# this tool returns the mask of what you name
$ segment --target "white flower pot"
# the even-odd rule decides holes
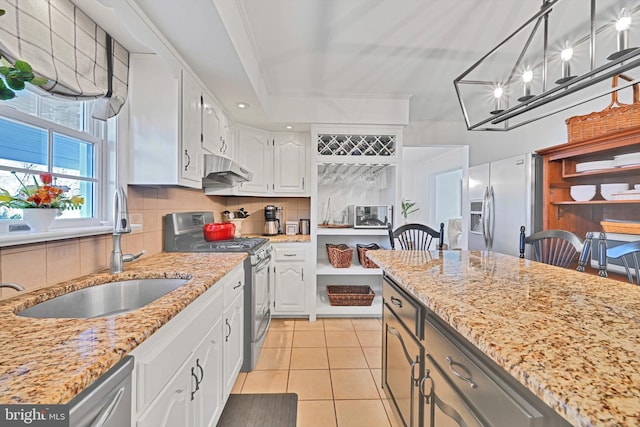
[[[24,221],[30,226],[30,232],[46,232],[53,221],[60,211],[58,209],[40,208],[31,208],[29,209],[23,209],[22,214]]]

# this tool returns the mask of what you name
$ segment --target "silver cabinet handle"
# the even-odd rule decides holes
[[[430,404],[431,397],[433,390],[433,380],[430,376],[430,370],[426,368],[425,373],[425,374],[420,381],[419,387],[419,391],[422,396],[423,396],[425,400],[425,404]],[[431,389],[428,394],[426,393],[425,392],[424,388],[424,384],[426,380],[429,380],[430,382]]]
[[[185,149],[185,155],[187,159],[187,164],[185,166],[185,171],[187,171],[189,166],[190,166],[191,160],[190,155],[189,157],[188,151],[189,150]]]
[[[195,400],[194,399],[194,396],[199,389],[199,383],[198,378],[195,372],[195,367],[192,367],[191,370],[191,374],[192,376],[195,380],[195,390],[194,388],[191,392],[191,401]]]
[[[199,364],[199,359],[196,359],[196,367],[199,369],[200,373],[200,378],[198,381],[198,383],[201,383],[203,381],[204,375],[204,370],[202,366],[200,365]]]
[[[390,298],[392,303],[400,308],[402,308],[403,307],[402,300],[398,299],[398,298],[391,296]]]
[[[225,342],[228,342],[228,340],[231,334],[232,329],[230,323],[229,325],[228,319],[225,319],[225,323],[228,328],[228,333],[225,337]]]
[[[242,282],[240,281],[239,280],[237,285],[233,287],[233,289],[237,289],[242,286]]]
[[[286,254],[282,254],[286,257],[294,257],[297,255],[295,254],[290,254],[284,253]]]
[[[472,379],[471,375],[467,369],[463,365],[459,363],[454,361],[450,356],[447,356],[446,359],[449,365],[449,369],[453,374],[462,380],[468,382],[471,388],[474,389],[478,387],[476,383]],[[463,374],[456,370],[455,366],[459,367],[466,372]]]

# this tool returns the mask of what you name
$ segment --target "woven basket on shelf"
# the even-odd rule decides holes
[[[348,268],[351,266],[353,254],[353,248],[348,247],[346,244],[326,244],[327,252],[329,261],[334,268]]]
[[[638,84],[633,84],[633,104],[623,104],[618,101],[618,95],[617,90],[611,93],[612,101],[604,110],[580,116],[571,117],[565,121],[567,126],[568,138],[568,143],[574,143],[590,139],[614,132],[637,127],[640,127],[640,92]],[[628,81],[633,81],[632,78],[620,74],[613,77],[612,86],[615,89],[618,85],[618,79],[622,78]]]
[[[372,304],[375,294],[370,286],[327,285],[327,293],[331,306],[369,306]]]
[[[381,248],[376,243],[366,244],[358,244],[356,245],[358,253],[358,258],[361,265],[365,268],[378,268],[378,265],[366,257],[366,252],[369,250],[377,250]]]

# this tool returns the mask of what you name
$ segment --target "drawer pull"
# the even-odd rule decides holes
[[[242,286],[242,282],[240,280],[237,285],[233,287],[233,289],[237,289]]]
[[[230,337],[232,332],[232,328],[230,324],[229,323],[228,319],[225,319],[225,323],[228,328],[228,333],[225,337],[225,342],[228,342],[229,338]]]
[[[195,380],[195,387],[191,392],[191,401],[195,400],[194,399],[194,396],[199,389],[199,383],[198,378],[195,372],[195,367],[192,367],[191,370],[191,374],[192,376]]]
[[[464,381],[468,382],[471,388],[473,389],[477,388],[477,384],[472,380],[471,375],[467,369],[463,365],[459,363],[454,361],[450,356],[447,356],[446,359],[449,364],[449,368],[452,373],[456,376]],[[455,365],[465,371],[463,374],[456,370]]]
[[[294,257],[297,255],[295,254],[290,254],[284,253],[286,254],[282,254],[286,257]]]
[[[419,391],[422,396],[423,396],[425,400],[425,404],[429,404],[432,402],[430,402],[433,390],[433,380],[430,376],[430,370],[426,369],[425,375],[424,375],[420,381],[419,387]],[[430,380],[430,389],[429,393],[425,393],[424,385],[426,380]]]
[[[392,303],[400,308],[402,308],[403,307],[402,300],[399,299],[393,296],[390,297]]]

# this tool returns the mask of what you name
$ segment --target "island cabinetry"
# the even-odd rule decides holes
[[[308,293],[310,272],[308,250],[310,243],[275,243],[274,247],[275,259],[273,271],[274,277],[273,315],[303,315],[308,314],[306,301]]]
[[[640,184],[640,164],[631,164],[620,167],[611,166],[606,168],[582,171],[576,170],[576,165],[582,163],[607,160],[614,160],[615,156],[640,152],[640,134],[637,130],[620,132],[585,141],[554,146],[538,151],[544,160],[543,175],[543,229],[561,229],[573,232],[583,239],[587,231],[603,231],[601,221],[610,219],[623,222],[627,220],[636,222],[640,216],[640,199],[630,200],[605,200],[600,193],[600,185],[608,183],[627,183],[632,190],[635,184]],[[574,201],[570,194],[570,186],[584,184],[596,185],[597,189],[595,197],[588,201]]]
[[[133,416],[132,426],[215,426],[220,416],[228,395],[227,390],[237,379],[239,368],[235,365],[242,363],[242,323],[239,324],[239,332],[235,331],[235,318],[242,319],[242,293],[244,273],[241,264],[183,310],[165,325],[131,352],[135,359],[134,373]],[[232,326],[234,340],[227,340],[230,336],[227,324]],[[233,349],[237,346],[236,337],[240,342],[240,351]],[[236,315],[239,299],[240,315]],[[229,304],[226,296],[233,296]],[[239,298],[234,294],[240,289]]]

